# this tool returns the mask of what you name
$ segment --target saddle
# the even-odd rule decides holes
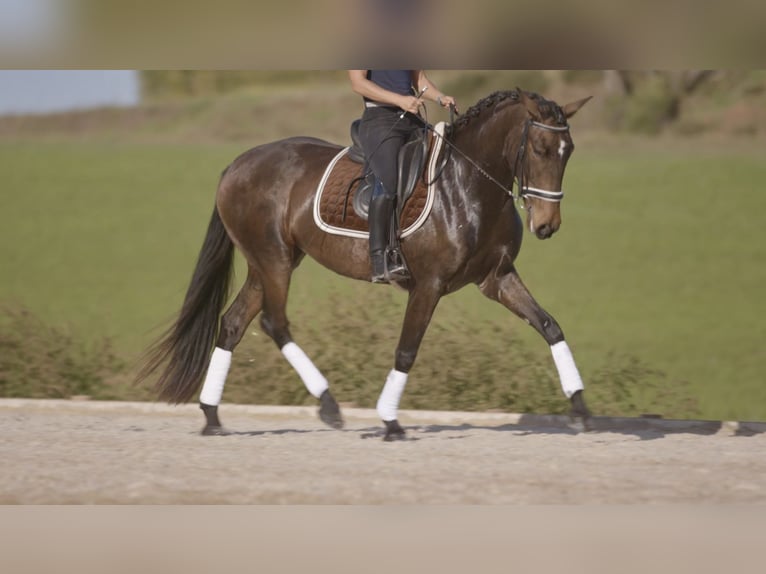
[[[410,138],[400,149],[397,162],[396,219],[401,216],[403,206],[411,196],[420,177],[423,173],[431,141],[427,128],[423,127],[414,131]],[[358,133],[361,120],[357,119],[351,124],[350,133],[352,144],[346,156],[354,162],[363,166],[359,184],[353,198],[353,208],[357,215],[367,221],[370,202],[375,181],[375,177],[370,169],[360,142]],[[351,182],[352,187],[357,180]]]
[[[368,238],[368,212],[374,181],[358,140],[358,123],[352,126],[352,146],[341,149],[329,163],[317,187],[314,199],[313,217],[317,226],[327,233],[359,238]],[[435,199],[434,181],[438,178],[448,158],[448,152],[442,153],[442,136],[447,127],[442,121],[433,128],[438,135],[428,137],[418,133],[401,149],[398,161],[399,165],[397,203],[393,224],[397,232],[388,235],[392,242],[406,237],[418,230],[428,218]]]

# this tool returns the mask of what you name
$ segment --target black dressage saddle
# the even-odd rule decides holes
[[[407,200],[412,194],[418,179],[423,173],[428,153],[429,141],[427,127],[416,129],[410,138],[400,149],[397,165],[398,172],[396,193],[397,197],[396,205],[397,221],[403,207]],[[358,133],[361,120],[357,119],[351,125],[350,133],[352,141],[352,145],[347,154],[348,158],[357,163],[363,164],[362,176],[354,180],[350,185],[349,192],[358,181],[358,186],[353,198],[353,207],[358,216],[366,220],[368,216],[369,206],[375,181],[375,177],[368,165],[360,142]]]

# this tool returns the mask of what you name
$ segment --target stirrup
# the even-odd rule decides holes
[[[398,248],[390,248],[386,250],[386,275],[389,281],[408,280],[410,277],[410,273]]]
[[[371,283],[388,283],[386,268],[386,259],[384,249],[370,254],[371,266]]]

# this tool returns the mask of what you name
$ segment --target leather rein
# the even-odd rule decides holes
[[[515,193],[513,189],[514,183],[508,188],[487,172],[475,161],[464,153],[445,137],[437,134],[431,125],[425,122],[426,126],[435,134],[442,138],[447,145],[458,153],[472,165],[485,177],[494,183],[509,195],[517,203],[521,198],[532,197],[551,202],[562,202],[564,191],[551,191],[528,186],[524,161],[530,127],[561,133],[568,132],[570,128],[568,124],[561,126],[551,126],[528,118],[524,126],[514,166],[514,173],[519,185],[519,194]],[[440,175],[447,158],[441,164],[438,173]],[[450,106],[450,116],[452,120],[453,106]],[[525,207],[520,205],[522,209]]]

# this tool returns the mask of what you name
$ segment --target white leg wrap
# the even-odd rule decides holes
[[[584,388],[579,372],[576,366],[570,349],[565,341],[561,341],[551,346],[551,349],[555,364],[559,374],[560,380],[564,394],[569,398],[578,390],[583,390]]]
[[[304,383],[307,389],[314,397],[319,398],[324,391],[328,389],[328,381],[316,367],[310,359],[296,343],[291,342],[282,347],[281,351],[287,360],[296,371]]]
[[[408,374],[392,369],[388,375],[386,382],[377,403],[377,412],[383,421],[392,421],[397,419],[398,406],[405,386],[408,378]]]
[[[216,406],[220,403],[225,382],[231,363],[232,352],[216,347],[213,351],[205,380],[200,396],[200,402],[207,405]]]

